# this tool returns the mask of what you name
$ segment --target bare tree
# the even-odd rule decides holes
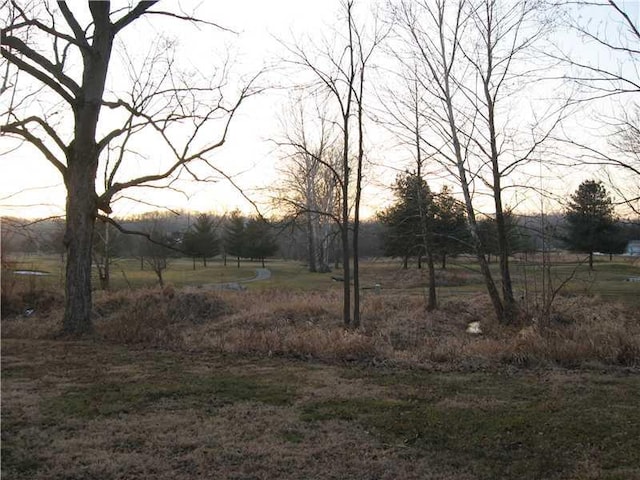
[[[339,183],[341,204],[339,219],[339,229],[342,242],[343,292],[343,321],[346,326],[355,327],[360,326],[360,308],[358,240],[363,171],[365,156],[364,117],[365,105],[364,101],[366,73],[373,54],[385,35],[376,21],[370,33],[355,19],[355,0],[345,0],[342,5],[344,28],[333,31],[330,39],[325,39],[311,48],[300,45],[287,46],[291,57],[289,62],[310,74],[313,79],[308,86],[310,91],[321,92],[336,111],[335,122],[341,132],[341,169],[335,169],[334,174]],[[353,271],[350,267],[353,253]],[[353,307],[351,302],[353,281]]]
[[[156,275],[160,288],[164,288],[164,271],[168,269],[170,262],[171,254],[176,252],[171,248],[173,242],[171,236],[167,230],[166,222],[166,217],[159,215],[155,215],[150,218],[150,222],[147,226],[145,234],[146,238],[140,239],[142,243],[141,247],[144,254],[144,261]]]
[[[314,272],[330,272],[329,248],[334,225],[340,225],[340,193],[339,186],[341,179],[339,172],[341,159],[334,130],[327,116],[320,106],[316,105],[311,115],[305,111],[304,99],[299,99],[287,112],[283,127],[284,131],[284,138],[276,143],[286,155],[283,159],[284,165],[281,172],[282,184],[276,200],[287,216],[294,219],[303,218],[307,238],[309,271]]]
[[[493,0],[458,0],[454,2],[437,1],[400,1],[393,10],[401,45],[396,56],[415,77],[427,106],[424,112],[423,148],[455,177],[461,188],[476,256],[497,316],[503,322],[511,321],[517,308],[513,293],[509,264],[509,252],[503,193],[508,186],[507,181],[517,168],[531,162],[562,118],[562,108],[550,108],[531,125],[526,125],[527,139],[517,128],[507,112],[513,105],[512,94],[527,84],[529,78],[534,77],[536,66],[525,56],[545,32],[546,24],[536,21],[537,3],[528,1],[504,2]],[[475,192],[484,187],[489,188],[498,235],[500,266],[500,292],[489,267],[479,229]]]
[[[117,249],[119,240],[119,232],[115,231],[109,222],[100,220],[94,230],[92,251],[93,261],[97,271],[101,289],[106,290],[110,289],[111,266],[114,262],[114,256],[118,253]]]
[[[168,188],[182,174],[197,180],[207,179],[198,166],[217,171],[208,154],[224,144],[232,120],[241,103],[255,91],[252,79],[239,89],[229,80],[228,66],[224,65],[210,76],[193,71],[181,74],[176,64],[174,42],[156,38],[145,58],[134,58],[123,48],[120,69],[113,70],[119,40],[125,46],[138,45],[139,39],[132,27],[142,18],[162,17],[219,29],[218,25],[181,13],[154,9],[156,1],[141,1],[123,8],[113,8],[108,1],[88,3],[88,18],[70,8],[65,1],[22,4],[12,0],[6,4],[1,52],[4,62],[1,70],[8,72],[2,89],[9,109],[3,112],[2,132],[31,145],[61,173],[67,191],[65,244],[67,251],[64,332],[76,335],[91,330],[91,246],[95,220],[99,215],[111,213],[113,201],[129,196],[125,192],[141,188]],[[127,169],[131,158],[142,159],[147,173]],[[41,98],[48,102],[35,101],[34,92]],[[157,148],[150,152],[149,144]]]

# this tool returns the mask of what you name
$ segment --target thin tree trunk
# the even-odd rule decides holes
[[[313,273],[317,272],[316,257],[317,259],[316,250],[316,239],[314,230],[313,225],[312,213],[309,211],[307,214],[308,246],[308,258],[309,272]]]
[[[358,328],[361,322],[360,315],[360,298],[359,275],[359,212],[359,204],[355,209],[355,216],[353,228],[353,280],[354,284],[353,293],[354,297],[353,308],[353,327]]]
[[[501,177],[502,177],[499,166],[499,156],[497,144],[497,136],[495,126],[495,121],[494,100],[489,90],[489,78],[491,77],[492,59],[490,49],[488,53],[489,69],[484,85],[485,98],[487,102],[488,114],[488,120],[492,170],[493,182],[493,192],[496,220],[499,264],[502,283],[502,301],[503,309],[501,321],[504,323],[510,323],[513,319],[516,309],[516,303],[513,294],[512,284],[509,266],[509,250],[504,212],[501,195],[502,194]]]
[[[429,282],[429,286],[428,301],[426,309],[429,311],[435,310],[437,307],[436,284],[435,269],[433,256],[432,252],[428,251],[427,254],[427,259]]]
[[[343,247],[342,251],[343,271],[343,278],[344,282],[343,287],[343,322],[346,327],[351,326],[351,285],[350,258],[349,247],[348,224],[348,211],[345,204],[343,207],[343,216],[347,219],[342,226],[342,230],[341,235]]]

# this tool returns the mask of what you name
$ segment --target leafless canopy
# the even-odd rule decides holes
[[[88,2],[88,13],[77,7],[73,12],[66,2],[25,2],[10,1],[3,6],[2,59],[3,133],[36,148],[61,174],[66,184],[68,180],[68,157],[77,133],[81,108],[88,102],[99,102],[100,119],[94,136],[100,160],[96,178],[97,205],[101,211],[111,213],[113,200],[124,196],[123,191],[135,187],[158,188],[175,187],[176,179],[209,180],[218,176],[219,167],[212,164],[210,154],[225,142],[231,121],[240,105],[247,97],[257,93],[256,76],[247,79],[240,85],[230,81],[231,72],[229,59],[214,67],[207,59],[202,65],[185,67],[178,62],[182,47],[176,39],[160,34],[147,43],[152,47],[143,52],[136,39],[142,34],[132,23],[144,17],[170,18],[184,22],[186,28],[201,25],[216,33],[223,29],[214,23],[199,19],[192,14],[157,9],[155,1],[144,1],[128,7],[111,11],[108,2]],[[116,43],[110,63],[103,98],[89,98],[85,66],[94,60],[100,49],[102,25],[106,25]],[[140,194],[127,195],[140,200]]]

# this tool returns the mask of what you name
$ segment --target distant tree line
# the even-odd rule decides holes
[[[228,215],[182,213],[177,214],[151,213],[119,220],[123,229],[145,235],[124,234],[109,223],[98,222],[93,239],[93,261],[102,282],[108,283],[108,265],[119,258],[140,258],[140,268],[155,269],[174,258],[187,256],[193,258],[193,269],[200,261],[205,268],[210,259],[219,258],[226,263],[231,258],[238,267],[242,259],[262,261],[277,254],[282,258],[301,261],[311,268],[308,222],[303,218],[286,217],[268,222],[256,217],[247,217],[236,211]],[[362,258],[397,257],[404,269],[413,264],[421,269],[428,253],[423,240],[427,234],[432,255],[442,268],[446,268],[448,258],[473,253],[463,207],[447,187],[434,194],[425,182],[409,172],[398,177],[394,186],[395,201],[375,218],[363,222],[360,228],[360,249]],[[629,241],[640,239],[640,220],[616,218],[610,196],[601,182],[587,180],[572,195],[565,211],[545,216],[544,220],[551,231],[546,240],[550,249],[564,249],[589,254],[591,261],[594,253],[621,254]],[[33,221],[18,218],[2,217],[2,255],[18,252],[22,254],[63,254],[64,221],[57,219]],[[541,219],[538,214],[518,215],[508,210],[505,216],[507,228],[509,254],[540,251],[542,247]],[[495,220],[489,216],[479,220],[479,230],[484,251],[488,255],[498,255],[498,247]],[[330,268],[339,267],[341,256],[340,237],[334,233],[329,240],[325,260]],[[420,208],[426,212],[426,229],[420,225]],[[422,195],[414,195],[416,186],[422,190]]]

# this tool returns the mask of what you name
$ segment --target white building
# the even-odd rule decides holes
[[[625,255],[640,256],[640,240],[631,240],[627,245],[624,252]]]

